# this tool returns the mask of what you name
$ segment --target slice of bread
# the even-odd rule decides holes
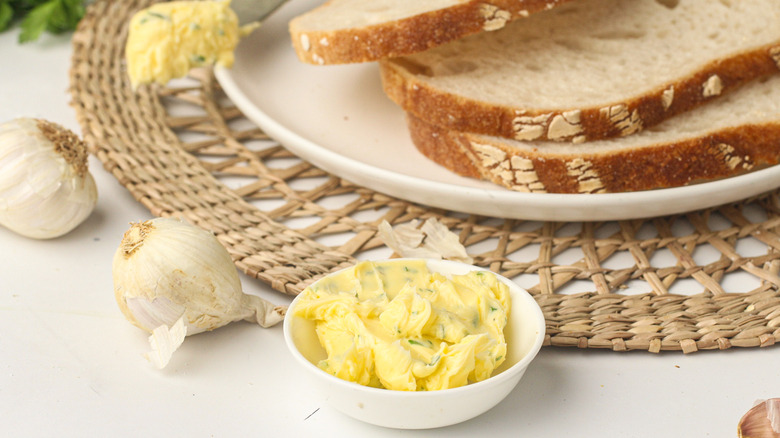
[[[461,175],[488,180],[512,190],[531,192],[566,193],[595,193],[635,191],[681,186],[733,176],[778,164],[780,160],[780,74],[755,80],[714,101],[630,136],[590,142],[579,145],[556,142],[525,142],[470,133],[460,133],[427,123],[412,115],[408,119],[412,139],[419,151],[432,160]]]
[[[499,29],[509,22],[565,3],[572,0],[493,0],[489,2],[472,0],[331,0],[322,5],[291,20],[289,30],[295,51],[302,61],[314,64],[336,64],[366,62],[416,53],[471,34]]]
[[[780,71],[780,0],[580,0],[514,22],[495,32],[477,34],[413,55],[380,61],[385,93],[406,111],[427,122],[451,130],[477,133],[521,140],[545,140],[582,142],[632,134],[709,101],[746,81]]]

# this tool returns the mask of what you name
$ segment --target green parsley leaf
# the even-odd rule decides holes
[[[19,36],[19,42],[23,43],[37,40],[46,28],[48,23],[58,6],[56,0],[53,0],[36,7],[29,12],[22,22],[22,31]]]
[[[61,33],[75,29],[79,21],[84,14],[84,9],[81,0],[51,0],[57,5],[47,24],[47,31],[54,33]]]
[[[9,26],[14,15],[13,10],[10,4],[6,1],[0,1],[0,31],[6,30]]]
[[[37,40],[44,31],[55,33],[60,33],[73,30],[84,15],[85,11],[84,0],[0,0],[0,31],[7,29],[15,19],[22,19],[21,26],[22,31],[19,36],[19,42],[23,43]],[[8,7],[10,7],[10,17],[9,12]]]

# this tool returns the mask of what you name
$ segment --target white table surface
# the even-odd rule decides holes
[[[127,322],[117,307],[112,291],[111,258],[130,222],[152,217],[92,156],[90,165],[100,193],[95,213],[83,224],[65,237],[44,241],[31,240],[0,229],[0,436],[131,437],[364,436],[703,437],[735,437],[738,420],[757,400],[780,396],[780,348],[733,349],[721,352],[651,354],[543,348],[519,385],[504,402],[476,419],[451,427],[424,431],[406,431],[380,428],[358,422],[329,408],[325,398],[311,393],[285,347],[280,326],[266,329],[243,322],[188,338],[165,370],[157,370],[142,357],[148,348],[147,335]],[[71,50],[69,36],[44,36],[35,44],[17,45],[18,30],[0,34],[0,122],[23,116],[45,118],[80,132],[67,90]],[[291,299],[252,279],[243,277],[245,289],[283,305]]]

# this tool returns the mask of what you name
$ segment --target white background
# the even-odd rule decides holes
[[[423,436],[722,437],[735,436],[738,421],[756,400],[780,396],[780,351],[778,347],[715,352],[650,354],[543,348],[519,385],[502,404],[474,420],[451,427],[425,431],[405,431],[379,428],[361,423],[328,408],[325,397],[310,392],[300,371],[285,349],[280,325],[267,330],[244,322],[188,338],[164,371],[157,370],[142,357],[148,349],[147,335],[124,320],[114,301],[111,274],[111,258],[130,222],[151,218],[149,213],[92,157],[90,167],[97,181],[100,199],[93,215],[81,226],[63,238],[45,241],[29,240],[0,228],[0,436],[190,436],[194,437],[273,436]],[[45,35],[39,42],[21,46],[16,43],[18,31],[0,33],[0,122],[23,116],[46,118],[80,132],[67,90],[71,48],[68,35],[57,37]],[[257,281],[243,277],[245,289],[283,305],[291,298],[272,291]]]

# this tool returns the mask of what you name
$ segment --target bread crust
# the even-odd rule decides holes
[[[383,89],[388,97],[404,110],[429,123],[450,130],[531,141],[518,132],[518,120],[522,117],[528,119],[541,118],[545,127],[534,140],[563,141],[578,143],[632,134],[716,98],[753,79],[780,72],[780,41],[727,58],[713,61],[691,75],[666,84],[661,84],[645,93],[626,100],[606,103],[597,107],[527,108],[520,106],[503,106],[448,93],[430,86],[416,77],[415,67],[400,59],[380,60]],[[554,120],[571,119],[571,114],[577,114],[579,129],[570,134],[552,128]],[[669,92],[673,95],[670,103]]]
[[[320,31],[315,31],[304,28],[301,23],[303,16],[310,14],[325,14],[335,0],[331,0],[309,12],[290,21],[289,30],[295,52],[302,62],[318,65],[356,63],[376,61],[385,58],[398,57],[423,51],[462,37],[484,31],[498,30],[507,23],[566,3],[574,0],[493,0],[488,3],[475,0],[398,20],[362,27]]]
[[[460,175],[487,180],[512,190],[527,192],[552,193],[616,193],[677,187],[735,176],[780,163],[780,122],[749,125],[714,131],[704,136],[678,141],[604,153],[560,154],[547,152],[541,147],[528,150],[519,150],[498,139],[452,131],[428,123],[407,112],[407,120],[412,140],[419,151],[431,160]]]

